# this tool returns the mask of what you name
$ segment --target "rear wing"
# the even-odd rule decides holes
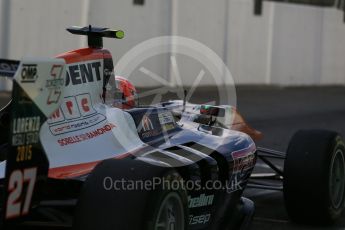
[[[21,219],[29,214],[32,206],[40,200],[40,188],[48,176],[49,163],[45,153],[41,145],[39,137],[40,128],[50,115],[58,109],[62,96],[65,78],[66,74],[65,69],[65,63],[63,59],[24,59],[18,66],[14,76],[13,82],[11,114],[11,124],[8,133],[8,142],[10,146],[7,158],[4,183],[4,193],[1,201],[0,199],[1,224],[5,226]],[[5,63],[12,67],[0,72],[2,75],[7,74],[10,78],[15,68],[15,62],[7,61]]]
[[[15,74],[17,70],[20,63],[20,61],[12,60],[0,59],[0,77],[13,77]]]

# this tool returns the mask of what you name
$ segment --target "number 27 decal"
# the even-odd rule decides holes
[[[6,215],[6,219],[8,219],[26,215],[29,213],[32,197],[35,185],[37,174],[37,168],[30,168],[22,170],[16,170],[12,172],[9,179],[8,190],[9,193],[7,201]],[[28,188],[23,190],[24,184],[27,184]],[[23,192],[25,193],[26,190],[26,196]]]

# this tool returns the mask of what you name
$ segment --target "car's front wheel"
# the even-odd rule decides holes
[[[345,146],[341,137],[336,132],[317,130],[304,130],[296,133],[293,137],[289,145],[284,166],[284,196],[286,208],[290,218],[294,221],[302,223],[314,224],[319,223],[331,223],[338,219],[342,213],[345,207]]]

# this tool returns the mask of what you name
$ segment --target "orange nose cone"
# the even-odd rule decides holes
[[[262,139],[263,137],[263,136],[262,132],[259,131],[254,129],[244,122],[245,123],[240,123],[232,125],[231,129],[234,130],[239,131],[245,133],[251,137],[254,141],[258,141]]]
[[[249,125],[246,122],[239,112],[235,109],[234,112],[235,117],[234,118],[232,126],[230,129],[238,131],[245,133],[251,137],[254,141],[258,141],[262,139],[263,137],[263,133],[253,128]]]

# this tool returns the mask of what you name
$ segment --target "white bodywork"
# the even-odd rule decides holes
[[[94,68],[92,72],[94,81],[80,84],[72,84],[71,78],[68,85],[64,89],[64,95],[59,110],[54,114],[50,118],[41,128],[40,137],[41,141],[49,160],[50,168],[93,162],[111,158],[117,155],[128,152],[141,147],[145,144],[139,138],[135,124],[131,116],[127,113],[119,109],[110,107],[104,104],[101,97],[103,90],[103,59],[86,62],[76,63],[67,66],[67,76],[73,77],[69,66],[87,65],[97,63],[100,67],[99,71],[100,76],[96,78],[97,72]]]
[[[135,124],[130,114],[116,108],[112,108],[104,104],[100,95],[102,95],[103,77],[103,71],[99,71],[101,77],[97,78],[94,76],[94,81],[80,84],[71,84],[71,78],[68,85],[64,87],[59,103],[52,109],[53,104],[49,109],[45,103],[46,98],[37,92],[37,85],[43,86],[45,84],[32,84],[35,88],[30,88],[28,93],[30,97],[49,119],[43,125],[40,130],[40,140],[48,158],[51,169],[66,166],[94,162],[115,157],[117,155],[129,152],[142,147],[145,145],[139,138]],[[76,63],[66,65],[67,77],[71,75],[69,66],[85,65],[96,62],[100,63],[100,69],[103,69],[103,59],[88,62]],[[42,67],[38,69],[40,76],[47,76],[44,66],[44,62],[35,60],[30,62],[39,63]],[[0,163],[0,178],[4,178],[5,174],[6,161]],[[56,61],[59,60],[64,64],[63,60],[59,59],[52,59]],[[94,68],[92,74],[96,75],[97,73]],[[21,66],[16,75],[20,74]],[[66,74],[64,69],[63,76]],[[57,110],[58,105],[60,105],[59,109]]]

